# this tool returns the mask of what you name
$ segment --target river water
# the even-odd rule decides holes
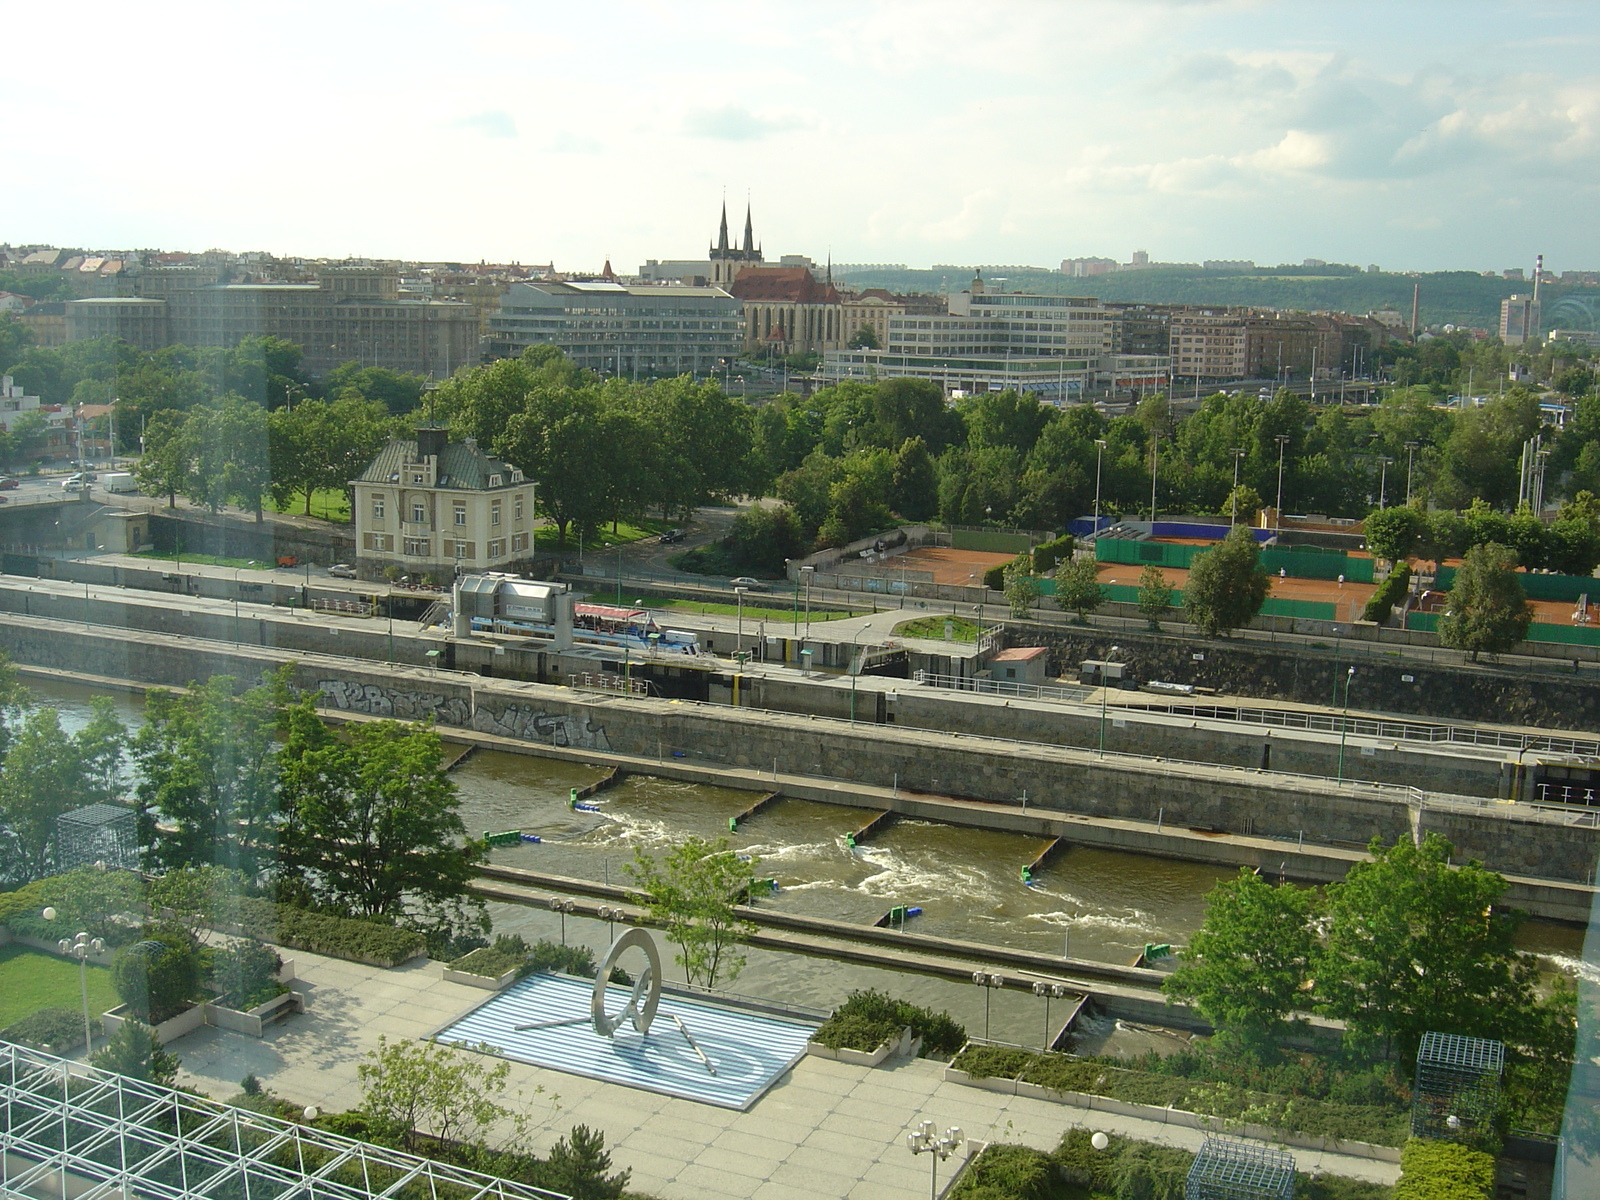
[[[757,799],[751,792],[634,776],[594,797],[595,812],[570,810],[569,792],[601,778],[607,768],[477,750],[453,772],[470,833],[516,829],[543,839],[491,851],[495,863],[626,885],[628,864],[638,852],[661,854],[686,837],[729,837],[734,849],[760,859],[759,875],[775,877],[780,889],[761,906],[869,924],[899,904],[922,907],[907,927],[921,933],[1122,964],[1131,964],[1147,942],[1183,944],[1204,919],[1204,895],[1229,869],[1075,846],[1053,857],[1026,885],[1020,874],[1049,843],[1044,838],[901,819],[852,849],[845,838],[872,817],[872,810],[786,799],[769,806],[729,835],[727,822]],[[1032,995],[753,948],[732,991],[818,1010],[830,1009],[854,988],[873,987],[948,1011],[976,1034],[1037,1046],[1044,1034],[1045,1002]],[[497,931],[580,942],[602,953],[610,935],[605,923],[521,905],[493,903],[488,907]],[[1523,946],[1570,967],[1582,956],[1583,930],[1529,920],[1520,935]],[[93,691],[74,685],[29,681],[37,700],[57,706],[68,728],[82,726]],[[1103,1030],[1112,1049],[1131,1053],[1169,1040],[1164,1034],[1124,1029]],[[118,692],[111,697],[130,728],[143,720],[139,697]]]

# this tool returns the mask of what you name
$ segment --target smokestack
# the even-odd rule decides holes
[[[1532,296],[1532,301],[1535,306],[1539,304],[1539,298],[1540,282],[1543,270],[1543,256],[1540,254],[1536,256],[1536,263],[1534,273],[1534,280]]]
[[[1414,283],[1412,312],[1411,315],[1411,331],[1414,337],[1415,337],[1419,329],[1419,314],[1420,282]]]

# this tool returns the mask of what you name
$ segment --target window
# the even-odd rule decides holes
[[[424,484],[425,476],[421,473],[413,473],[411,479],[412,483],[419,486]]]
[[[469,560],[475,557],[475,546],[474,542],[458,540],[452,543],[447,543],[446,549],[448,554],[458,559]]]
[[[430,556],[430,539],[424,538],[405,538],[403,545],[403,553],[408,556],[425,557]]]
[[[511,540],[513,552],[520,552],[529,549],[529,535],[526,533],[518,533],[513,535]]]
[[[505,539],[496,539],[488,542],[487,549],[487,554],[490,559],[500,558],[504,556],[506,552],[506,544]]]
[[[385,497],[381,494],[374,494],[372,501],[372,518],[374,522],[382,522],[385,518]]]
[[[414,501],[412,505],[411,514],[411,519],[413,523],[424,523],[427,519],[427,509],[425,503],[420,501]]]
[[[458,527],[464,527],[467,523],[467,511],[464,503],[458,503],[454,506],[453,517],[454,525]]]
[[[520,495],[514,498],[514,520],[520,522],[524,516],[524,498]]]
[[[502,507],[500,501],[494,501],[491,505],[490,520],[491,526],[499,526],[501,523],[501,517]]]

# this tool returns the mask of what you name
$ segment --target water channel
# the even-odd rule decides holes
[[[853,849],[845,839],[872,815],[871,810],[786,799],[769,806],[730,835],[736,850],[760,858],[760,875],[776,877],[780,891],[760,905],[870,925],[897,904],[923,908],[908,927],[920,933],[1130,965],[1146,943],[1184,943],[1204,918],[1204,893],[1229,869],[1075,846],[1051,858],[1029,886],[1020,873],[1049,844],[1042,838],[901,819]],[[626,868],[636,852],[661,853],[686,836],[728,836],[728,820],[754,802],[754,793],[635,775],[594,797],[595,813],[568,808],[569,790],[600,779],[606,768],[479,750],[453,772],[469,832],[515,829],[540,836],[541,842],[494,849],[490,856],[498,863],[618,884],[628,883]],[[872,986],[949,1011],[980,1036],[987,1020],[993,1038],[1037,1045],[1044,1033],[1044,1001],[1013,990],[988,994],[974,985],[753,948],[733,991],[819,1010],[829,1009],[853,989]],[[488,907],[497,931],[580,942],[602,951],[609,937],[604,923],[521,905],[494,902]],[[1583,930],[1529,920],[1521,933],[1522,946],[1570,967],[1582,956]],[[76,685],[28,681],[38,701],[58,707],[67,728],[85,722],[92,691]],[[1102,1028],[1113,1049],[1133,1052],[1168,1039],[1155,1032]],[[115,693],[112,700],[130,728],[142,721],[142,701],[133,694]]]

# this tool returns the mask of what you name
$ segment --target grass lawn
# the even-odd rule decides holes
[[[734,616],[739,613],[739,605],[733,604],[651,596],[624,587],[622,603],[636,602],[639,606],[684,613],[711,614]],[[794,622],[795,612],[792,602],[782,605],[764,605],[759,601],[746,600],[743,606],[743,614],[746,620],[760,620]],[[864,609],[855,611],[821,610],[813,607],[809,615],[812,622],[835,620],[856,615],[871,610]],[[616,603],[616,595],[614,590],[608,594],[603,587],[598,587],[592,597],[595,603]],[[805,609],[801,606],[801,621],[805,620]]]
[[[613,546],[636,543],[682,525],[671,521],[642,518],[636,523],[620,521],[614,531],[609,521],[582,543],[586,552],[596,552]],[[547,516],[539,520],[540,546],[545,549],[576,553],[576,541],[569,543],[556,540],[556,528]]]
[[[315,489],[311,498],[311,516],[348,524],[351,520],[349,497],[343,489]],[[300,493],[293,497],[287,505],[279,507],[269,495],[264,499],[264,506],[273,511],[295,515],[306,515],[306,503],[304,494]]]
[[[216,566],[233,569],[252,568],[265,570],[273,568],[273,564],[268,562],[201,554],[184,553],[180,555],[166,554],[154,550],[136,552],[133,556],[161,561]]]
[[[952,640],[959,642],[976,642],[978,627],[972,620],[958,616],[930,616],[917,618],[900,623],[893,629],[895,635],[944,641],[946,622],[952,625]]]
[[[82,1003],[78,965],[72,961],[43,953],[28,947],[14,944],[0,948],[0,1028],[7,1027],[19,1019],[43,1008],[61,1006],[81,1013]],[[120,1003],[111,983],[109,968],[89,965],[88,980],[90,1011],[93,1018]]]

